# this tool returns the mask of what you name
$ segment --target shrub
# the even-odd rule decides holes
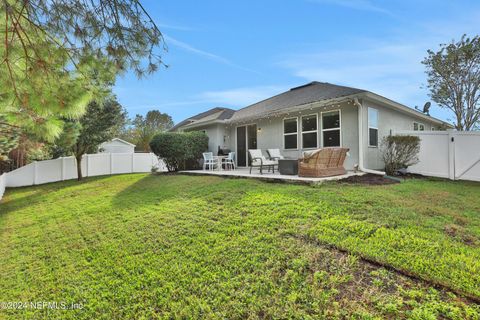
[[[180,169],[193,169],[199,167],[199,161],[202,157],[202,153],[208,149],[208,136],[202,132],[194,131],[196,132],[186,132],[178,133],[166,132],[160,133],[154,136],[150,143],[150,147],[153,153],[154,153],[165,162],[165,163],[169,172],[176,171]]]
[[[408,167],[419,162],[418,155],[420,148],[420,138],[417,136],[397,135],[395,136],[386,136],[382,141],[383,160],[385,164],[385,170],[388,175],[394,175],[399,169]]]

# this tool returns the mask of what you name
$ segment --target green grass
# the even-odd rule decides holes
[[[80,310],[25,309],[21,310],[0,309],[0,318],[131,319],[172,318],[227,318],[231,319],[282,318],[322,319],[343,318],[366,319],[404,318],[419,319],[480,319],[480,307],[465,296],[480,299],[480,183],[425,180],[411,180],[401,184],[385,186],[353,186],[334,183],[316,187],[269,183],[252,180],[173,175],[157,176],[137,174],[88,179],[80,184],[74,181],[8,190],[0,206],[0,301],[52,301],[83,304]]]

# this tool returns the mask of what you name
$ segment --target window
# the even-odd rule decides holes
[[[341,118],[340,111],[338,110],[334,111],[322,113],[322,139],[324,147],[341,147]]]
[[[302,148],[306,149],[309,148],[317,148],[318,132],[318,126],[317,115],[315,114],[313,115],[309,115],[301,117],[302,131]]]
[[[290,118],[288,119],[284,119],[284,149],[297,149],[298,131],[298,119],[296,118]]]
[[[371,147],[378,147],[378,110],[373,108],[368,108],[368,135],[369,139],[368,139],[370,148]]]
[[[436,129],[437,128],[433,127],[432,126],[431,131],[436,131]]]
[[[415,122],[413,124],[413,130],[416,131],[424,131],[425,129],[425,128],[424,124]]]

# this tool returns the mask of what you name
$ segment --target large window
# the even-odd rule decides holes
[[[414,122],[413,125],[413,130],[416,131],[424,131],[425,129],[425,128],[424,124],[416,122]]]
[[[290,118],[288,119],[284,119],[284,149],[297,149],[298,133],[298,119],[296,118]]]
[[[369,146],[372,147],[378,147],[378,110],[373,108],[368,108],[368,136]]]
[[[315,114],[313,115],[309,115],[301,117],[302,133],[302,149],[313,148],[317,148],[318,142],[318,126],[317,115]]]
[[[322,135],[323,147],[341,147],[341,118],[340,111],[338,110],[334,111],[322,113]]]

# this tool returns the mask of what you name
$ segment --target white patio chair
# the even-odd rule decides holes
[[[204,152],[203,155],[204,162],[203,163],[203,170],[207,170],[207,166],[209,170],[213,170],[217,165],[218,164],[216,159],[214,159],[213,154],[212,152]]]
[[[267,168],[268,170],[272,169],[273,174],[274,172],[276,164],[278,166],[277,162],[271,160],[267,160],[265,156],[264,157],[260,149],[248,149],[251,161],[250,168],[250,175],[253,167],[257,167],[260,169],[260,173],[263,174],[263,168]]]
[[[226,158],[222,159],[223,164],[225,165],[225,169],[231,169],[235,170],[235,152],[229,152],[228,156]]]
[[[285,158],[281,155],[281,154],[279,149],[267,149],[267,152],[269,156],[270,160],[277,162],[278,165],[278,160],[283,159]]]

